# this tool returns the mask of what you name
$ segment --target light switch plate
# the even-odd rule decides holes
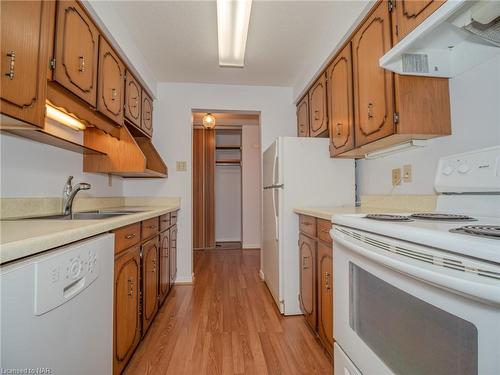
[[[412,182],[412,166],[410,165],[404,165],[403,168],[403,181],[404,183],[408,183]]]
[[[187,162],[185,161],[176,161],[176,171],[185,172],[187,169]]]
[[[401,170],[400,168],[396,168],[392,170],[392,186],[396,186],[401,185]]]

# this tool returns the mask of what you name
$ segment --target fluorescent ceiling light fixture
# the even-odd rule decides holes
[[[217,0],[218,45],[219,61],[219,66],[244,67],[244,58],[250,17],[252,2],[251,0]]]
[[[389,147],[388,148],[368,153],[365,156],[366,159],[376,159],[382,157],[389,156],[401,152],[411,149],[420,148],[424,147],[428,144],[426,140],[409,140],[409,141]]]
[[[76,118],[64,112],[59,109],[52,106],[53,105],[46,104],[46,116],[56,121],[57,122],[62,124],[75,130],[86,130],[86,125]]]

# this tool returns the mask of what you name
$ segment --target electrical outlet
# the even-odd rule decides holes
[[[176,164],[176,171],[178,171],[185,172],[187,169],[187,162],[185,161],[177,161]]]
[[[408,183],[412,182],[412,166],[410,165],[404,165],[403,168],[403,181],[404,183]]]
[[[392,186],[396,186],[401,185],[401,170],[400,168],[396,168],[392,170]]]

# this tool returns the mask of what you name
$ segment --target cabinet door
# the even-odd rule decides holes
[[[158,236],[146,242],[142,247],[142,321],[143,327],[142,334],[145,335],[158,310],[158,264],[159,242]]]
[[[393,73],[382,69],[379,65],[379,60],[391,47],[391,38],[389,14],[387,1],[382,1],[353,37],[352,43],[353,61],[355,125],[355,143],[357,147],[385,137],[394,133],[395,127],[393,122],[394,108]]]
[[[301,100],[297,106],[297,116],[298,136],[301,137],[309,137],[309,99],[307,93],[306,96]]]
[[[309,111],[310,119],[309,123],[310,129],[310,136],[314,137],[325,133],[328,129],[326,107],[326,81],[325,74],[322,74],[315,83],[312,87],[309,92]]]
[[[153,105],[152,100],[147,93],[143,90],[142,93],[142,123],[141,127],[144,132],[151,138],[153,130],[152,117]]]
[[[175,283],[177,271],[177,225],[174,225],[170,230],[170,286],[171,286]]]
[[[316,330],[317,319],[316,302],[316,281],[315,276],[316,256],[315,258],[316,250],[316,241],[300,233],[299,239],[300,271],[300,306],[306,320],[313,329]]]
[[[333,270],[333,258],[332,256],[333,250],[331,245],[318,241],[317,279],[318,283],[318,329],[319,337],[331,355],[333,352]]]
[[[0,3],[1,37],[1,57],[0,61],[1,77],[0,87],[1,99],[1,112],[11,117],[40,127],[44,126],[47,71],[46,67],[49,60],[48,52],[49,36],[49,4],[41,1],[2,1]]]
[[[142,96],[141,88],[137,81],[130,72],[126,72],[125,91],[125,110],[124,114],[127,119],[134,125],[140,128],[141,126],[141,108]]]
[[[402,39],[420,24],[444,3],[447,0],[397,0],[393,2],[394,6],[392,22],[393,28],[393,41],[396,43]]]
[[[352,59],[351,58],[351,43],[348,43],[327,69],[327,87],[328,109],[329,128],[330,138],[330,155],[334,156],[354,148],[354,130],[353,107]]]
[[[159,266],[160,264],[159,285],[159,291],[160,303],[163,303],[170,289],[170,258],[169,254],[170,248],[170,231],[166,230],[160,234],[160,259]]]
[[[139,311],[140,295],[139,277],[140,273],[140,247],[136,246],[116,257],[115,262],[114,292],[115,297],[114,306],[114,374],[119,374],[128,361],[132,354],[140,339],[140,315]]]
[[[123,64],[106,40],[101,35],[99,50],[99,63],[98,92],[97,107],[98,111],[105,115],[121,126],[123,123],[124,79],[125,69]]]
[[[56,61],[53,79],[80,98],[94,107],[96,106],[97,84],[97,74],[99,33],[95,25],[82,8],[76,1],[59,1],[57,9],[57,21],[55,41],[55,52],[54,56]]]

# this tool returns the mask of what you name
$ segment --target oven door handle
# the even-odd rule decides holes
[[[397,255],[384,255],[375,249],[368,249],[363,246],[371,248],[372,246],[368,244],[360,245],[343,234],[333,228],[330,233],[334,239],[334,248],[336,243],[344,246],[348,249],[362,256],[396,271],[416,278],[425,282],[462,295],[470,299],[478,300],[491,305],[500,306],[500,284],[491,279],[490,283],[452,276],[450,273],[455,272],[462,272],[449,270],[444,267],[438,271],[429,269],[429,267],[437,267],[423,263],[421,267],[417,267],[409,262],[405,262],[397,259]]]

